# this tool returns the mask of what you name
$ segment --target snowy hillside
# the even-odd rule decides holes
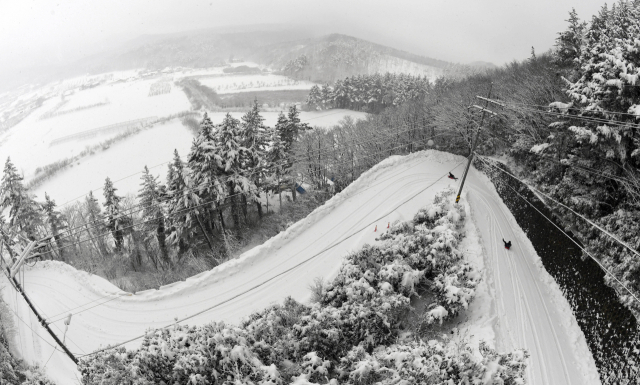
[[[311,297],[309,286],[317,276],[329,280],[337,275],[343,256],[367,243],[376,243],[375,238],[386,230],[387,224],[410,219],[442,189],[457,184],[446,178],[448,171],[461,174],[465,158],[435,151],[427,151],[404,157],[396,156],[383,161],[306,218],[267,242],[208,272],[162,288],[133,294],[124,293],[103,279],[75,269],[60,262],[41,262],[25,270],[24,281],[26,291],[52,324],[54,331],[62,335],[64,327],[62,321],[68,313],[74,313],[66,338],[71,350],[81,355],[110,344],[119,343],[143,334],[147,329],[167,326],[179,319],[190,317],[186,324],[201,325],[213,321],[238,322],[244,317],[273,303],[280,303],[287,295],[306,303]],[[530,384],[599,384],[594,362],[569,307],[558,288],[543,268],[531,245],[485,176],[472,169],[462,199],[467,214],[472,220],[466,228],[467,240],[462,246],[467,258],[483,272],[476,300],[459,327],[475,338],[481,337],[502,352],[525,348],[532,354],[526,374]],[[43,364],[53,355],[46,368],[47,373],[61,384],[76,383],[74,364],[60,352],[53,352],[53,341],[37,324],[27,308],[3,278],[3,297],[25,322],[16,321],[20,332],[15,336],[20,355],[31,362]],[[501,238],[513,240],[514,246],[509,252],[501,247]],[[140,343],[137,339],[126,345],[133,348]]]

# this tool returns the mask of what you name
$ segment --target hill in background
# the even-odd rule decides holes
[[[352,75],[392,72],[426,76],[432,79],[442,75],[455,76],[465,75],[485,67],[459,65],[410,53],[357,38],[339,34],[333,34],[317,37],[312,30],[300,27],[274,26],[265,25],[201,30],[159,35],[143,35],[102,53],[90,56],[67,65],[23,68],[16,73],[0,72],[0,91],[7,90],[26,84],[40,84],[73,76],[139,68],[154,70],[178,66],[196,68],[222,66],[234,61],[250,60],[277,71],[282,70],[294,78],[325,82]]]

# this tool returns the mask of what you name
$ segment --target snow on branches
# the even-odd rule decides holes
[[[399,383],[476,383],[480,381],[499,381],[516,384],[522,382],[526,352],[519,351],[509,354],[499,354],[483,345],[478,356],[465,342],[443,341],[397,343],[401,325],[410,307],[410,299],[420,287],[432,291],[436,300],[432,309],[425,314],[429,323],[450,319],[468,307],[480,277],[472,266],[465,262],[457,247],[463,236],[461,230],[466,218],[462,207],[452,204],[452,188],[437,194],[434,203],[419,211],[413,220],[395,225],[373,246],[366,245],[359,251],[346,256],[337,277],[322,289],[317,303],[310,306],[301,304],[290,298],[261,312],[253,314],[238,327],[217,323],[200,327],[174,326],[166,329],[148,332],[139,350],[127,351],[121,349],[102,352],[80,364],[84,384],[131,384],[180,383],[197,385],[213,383],[274,384],[292,383],[302,385],[328,384]]]

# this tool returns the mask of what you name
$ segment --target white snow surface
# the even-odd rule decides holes
[[[269,91],[276,90],[308,90],[312,88],[315,83],[303,80],[296,80],[282,75],[266,74],[229,74],[216,77],[203,78],[199,79],[200,83],[211,88],[221,95],[225,94],[241,92]]]
[[[52,321],[52,329],[62,337],[66,313],[74,313],[66,338],[70,351],[82,354],[141,335],[148,329],[170,325],[179,319],[221,304],[186,321],[190,325],[200,325],[213,321],[239,322],[242,318],[271,304],[281,302],[287,295],[304,302],[312,298],[309,286],[317,276],[329,280],[336,275],[345,254],[375,240],[388,222],[411,219],[418,209],[430,203],[437,192],[454,182],[444,176],[450,171],[461,174],[465,158],[429,150],[403,157],[397,155],[382,162],[363,175],[349,187],[305,218],[265,243],[246,252],[236,259],[181,282],[129,296],[104,279],[75,269],[61,262],[45,261],[25,269],[24,277],[25,289],[40,311]],[[527,375],[529,384],[600,384],[595,364],[568,304],[555,282],[543,268],[539,257],[487,178],[472,168],[469,174],[462,199],[475,224],[467,225],[469,260],[485,269],[478,296],[469,308],[467,320],[461,327],[476,338],[483,338],[502,352],[525,347],[531,354]],[[2,276],[2,297],[25,322],[15,321],[19,331],[12,342],[18,354],[29,362],[44,365],[47,374],[59,384],[79,384],[79,374],[70,359],[53,349],[54,341],[39,325],[22,299]],[[510,239],[514,244],[509,252],[503,248],[501,238]],[[432,183],[433,185],[403,205],[399,205]],[[141,340],[126,344],[126,348],[136,348]],[[305,264],[295,266],[316,255]]]

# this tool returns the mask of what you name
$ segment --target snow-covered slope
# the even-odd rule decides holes
[[[64,328],[63,319],[68,312],[74,313],[66,338],[70,349],[77,354],[88,353],[103,346],[121,342],[144,333],[147,328],[167,326],[176,320],[212,308],[188,320],[188,324],[201,324],[215,320],[238,322],[241,318],[274,302],[281,302],[287,295],[304,302],[310,298],[309,286],[315,277],[331,278],[337,273],[342,256],[364,244],[374,242],[376,236],[387,227],[387,223],[412,218],[417,210],[431,201],[436,192],[453,182],[445,177],[447,173],[462,174],[464,158],[435,151],[427,151],[404,157],[392,157],[382,162],[324,205],[286,231],[228,263],[179,283],[129,296],[106,281],[59,262],[42,262],[26,270],[24,277],[26,290],[43,313],[51,318],[53,330],[62,335]],[[502,351],[524,346],[532,354],[528,374],[530,384],[599,384],[595,367],[583,336],[558,288],[540,264],[539,258],[486,177],[471,169],[463,202],[470,205],[472,217],[480,231],[481,242],[485,251],[484,264],[487,268],[487,283],[493,298],[483,298],[484,309],[473,307],[473,311],[493,314],[498,347]],[[3,297],[25,322],[15,321],[19,326],[17,349],[29,361],[47,365],[46,372],[61,384],[76,383],[78,374],[70,360],[52,348],[53,340],[40,328],[24,303],[3,278]],[[508,252],[500,247],[502,237],[511,239],[515,246]],[[485,324],[491,317],[470,316]],[[140,343],[138,339],[126,346],[133,347]]]

